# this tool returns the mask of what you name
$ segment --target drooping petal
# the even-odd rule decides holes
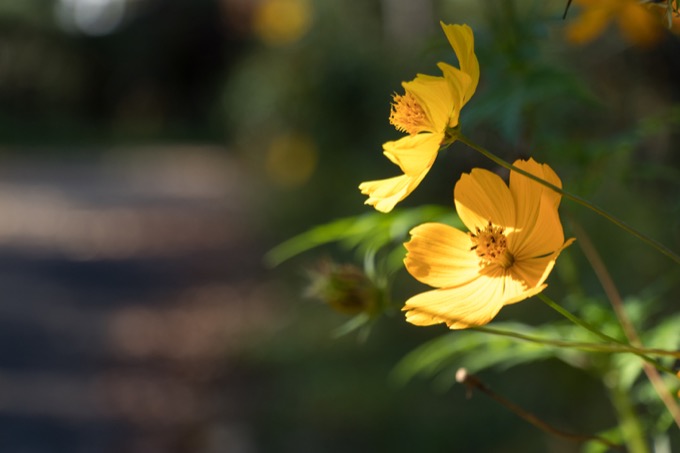
[[[449,114],[448,127],[453,128],[457,126],[459,122],[460,112],[466,101],[464,97],[471,83],[470,76],[464,73],[460,70],[445,63],[438,63],[438,67],[442,70],[444,77],[449,84],[449,88],[452,94],[453,103]]]
[[[423,326],[441,323],[445,323],[452,329],[460,329],[487,324],[494,318],[503,305],[503,279],[481,275],[476,279],[456,287],[438,289],[421,293],[408,299],[402,310],[406,312],[406,321],[416,325]]]
[[[467,102],[475,92],[478,84],[480,73],[479,63],[474,51],[474,36],[471,28],[466,25],[447,25],[442,22],[440,22],[449,42],[453,49],[459,62],[461,71],[470,77],[471,82],[464,93],[464,99],[463,103]]]
[[[404,173],[410,175],[419,175],[424,171],[429,170],[432,166],[439,150],[442,141],[444,137],[444,133],[421,133],[421,134],[405,136],[398,140],[387,142],[383,144],[384,154],[394,163],[399,166]]]
[[[465,225],[473,232],[478,228],[482,229],[486,227],[489,221],[498,226],[510,229],[515,229],[515,211],[514,202],[510,191],[505,183],[498,175],[483,169],[475,168],[468,174],[463,174],[454,189],[454,197],[457,213]]]
[[[515,202],[517,231],[508,237],[509,246],[512,253],[519,260],[551,253],[561,246],[564,240],[562,227],[557,211],[561,198],[560,194],[527,177],[516,172],[511,171],[509,187]],[[556,186],[562,188],[561,180],[547,164],[540,164],[530,158],[529,160],[518,160],[514,162],[515,166],[532,174]]]
[[[514,297],[506,299],[504,302],[504,305],[510,305],[524,300],[534,296],[538,294],[544,290],[547,286],[546,284],[542,284],[542,285],[527,289],[523,291],[517,293]]]
[[[444,77],[438,77],[421,74],[419,74],[411,81],[401,83],[405,90],[416,98],[430,120],[432,124],[432,128],[431,132],[444,132],[449,120],[450,113],[454,102],[449,84]]]
[[[479,274],[479,258],[471,248],[472,244],[469,235],[453,227],[438,223],[427,223],[410,230],[411,240],[404,245],[408,252],[404,261],[406,268],[411,275],[423,283],[435,287],[443,287],[458,286],[477,278]]]
[[[402,175],[386,179],[364,182],[359,185],[361,193],[370,196],[364,203],[374,206],[376,210],[387,213],[391,211],[397,203],[405,198],[415,189],[425,176],[430,168],[426,168],[421,174],[415,176],[409,175]]]

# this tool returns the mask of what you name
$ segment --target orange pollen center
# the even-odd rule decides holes
[[[392,125],[398,130],[413,135],[430,128],[428,119],[425,112],[414,96],[407,92],[403,95],[394,95],[389,120]]]
[[[484,266],[492,264],[497,264],[506,269],[512,266],[514,262],[514,258],[511,253],[507,250],[507,239],[504,233],[505,228],[494,226],[490,220],[488,224],[484,229],[477,227],[475,233],[469,233],[473,245],[470,250],[474,250],[480,259],[480,266]]]

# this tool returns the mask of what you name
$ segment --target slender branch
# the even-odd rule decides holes
[[[497,164],[509,170],[514,171],[531,179],[575,202],[593,211],[657,250],[680,265],[680,256],[662,244],[640,232],[588,201],[576,195],[570,193],[557,186],[513,165],[498,157],[489,151],[471,141],[464,136],[458,133],[456,139],[471,148],[479,152]]]
[[[579,238],[579,244],[602,286],[627,337],[631,344],[642,349],[643,345],[639,336],[624,307],[621,296],[616,286],[598,252],[585,231],[576,222],[572,221],[572,227]],[[673,418],[677,426],[680,427],[680,408],[659,374],[658,370],[648,363],[643,363],[643,369],[655,390]]]
[[[564,348],[569,348],[604,353],[631,353],[643,357],[647,355],[669,356],[680,359],[680,351],[674,351],[652,348],[640,348],[622,343],[604,343],[576,342],[559,340],[534,336],[511,331],[484,326],[477,326],[470,329],[491,334],[513,338],[520,340],[552,346]],[[659,364],[659,367],[673,374],[673,371]]]
[[[525,410],[501,395],[493,391],[474,375],[468,373],[464,368],[460,368],[455,375],[458,382],[466,385],[470,394],[473,389],[477,389],[505,407],[518,416],[534,426],[552,435],[571,441],[580,443],[593,441],[598,442],[610,448],[621,451],[625,451],[623,447],[599,436],[570,433],[557,428],[540,419],[535,415]]]
[[[567,311],[558,304],[543,294],[537,295],[543,302],[574,323],[582,327],[606,341],[632,348],[630,352],[637,355],[655,368],[669,373],[673,373],[672,370],[648,356],[644,351],[652,351],[642,348],[641,344],[632,345],[605,334],[590,324]],[[680,356],[680,350],[676,353]]]
[[[604,340],[622,344],[626,344],[615,338],[605,334],[590,324],[574,315],[562,307],[543,293],[537,295],[538,298],[551,308],[575,324],[584,328]]]

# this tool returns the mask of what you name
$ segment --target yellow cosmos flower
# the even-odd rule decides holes
[[[471,173],[463,175],[454,188],[454,200],[459,217],[470,231],[466,233],[448,225],[436,223],[427,223],[412,229],[410,241],[405,244],[408,252],[405,259],[405,265],[410,274],[420,281],[437,289],[418,294],[407,301],[403,309],[408,322],[420,326],[445,323],[453,330],[486,324],[493,319],[503,306],[518,302],[541,292],[560,252],[574,240],[565,241],[562,227],[558,214],[560,195],[523,175],[511,171],[509,187],[498,175],[482,169],[473,169]],[[561,180],[549,166],[531,160],[517,160],[514,165],[561,188]]]
[[[628,41],[634,44],[644,46],[652,44],[661,37],[661,23],[647,7],[637,0],[574,0],[574,4],[581,7],[582,11],[580,15],[573,20],[567,28],[567,38],[574,43],[583,44],[592,41],[601,34],[610,22],[616,22],[621,31]]]
[[[414,80],[402,83],[404,94],[394,96],[389,121],[396,129],[409,135],[398,140],[388,142],[383,145],[384,154],[403,171],[403,175],[387,179],[364,182],[358,187],[362,193],[369,196],[366,203],[375,207],[380,212],[390,212],[397,203],[405,198],[418,186],[433,164],[440,147],[446,136],[447,129],[458,126],[460,111],[475,92],[479,78],[479,65],[474,50],[474,38],[471,28],[466,25],[447,25],[440,23],[460,63],[460,69],[441,62],[437,65],[443,73],[443,77],[418,74]]]

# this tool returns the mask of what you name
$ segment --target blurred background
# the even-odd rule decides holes
[[[381,155],[381,143],[401,136],[388,123],[390,96],[418,72],[436,74],[436,61],[455,62],[438,22],[471,24],[482,73],[479,89],[460,119],[466,134],[508,160],[530,156],[555,168],[568,189],[597,203],[676,250],[680,250],[680,157],[676,146],[680,120],[680,44],[668,31],[651,47],[633,47],[612,26],[594,42],[578,47],[565,40],[564,26],[579,13],[574,7],[563,21],[565,1],[389,0],[0,0],[0,451],[14,453],[71,452],[440,452],[577,452],[579,445],[545,435],[480,394],[469,399],[463,387],[417,378],[405,381],[393,378],[396,364],[414,348],[446,332],[443,327],[419,328],[406,324],[398,310],[405,299],[423,288],[402,270],[394,276],[390,308],[372,318],[369,331],[335,335],[349,317],[308,296],[309,269],[324,269],[319,261],[358,264],[351,250],[331,246],[304,253],[272,269],[262,258],[270,248],[315,225],[370,212],[356,186],[362,181],[397,175],[397,168]],[[600,382],[583,369],[545,357],[520,366],[491,369],[480,375],[491,387],[564,430],[591,433],[612,428],[617,420]],[[673,312],[680,278],[670,261],[586,210],[568,204],[565,215],[588,232],[625,297],[650,308],[649,324]],[[462,144],[446,151],[404,208],[433,202],[452,209],[451,190],[460,173],[476,166],[499,170]],[[551,278],[548,292],[559,301],[608,307],[602,291],[577,246],[571,246]],[[540,323],[556,316],[531,300],[503,311],[500,318]],[[680,447],[677,429],[671,429],[664,445]],[[390,238],[397,246],[406,239],[403,233]]]

